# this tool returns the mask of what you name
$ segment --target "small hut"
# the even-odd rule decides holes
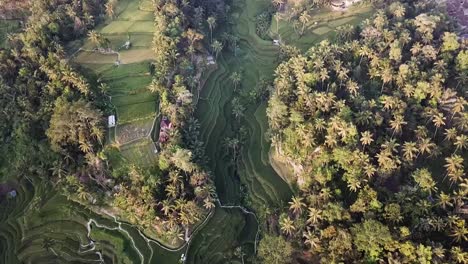
[[[330,3],[331,7],[335,10],[342,10],[342,9],[346,8],[346,4],[345,1],[341,0],[332,0]]]
[[[206,59],[207,59],[207,65],[215,65],[216,63],[213,56],[209,55]]]
[[[115,127],[116,122],[115,119],[115,115],[110,115],[108,118],[108,127],[110,128]]]

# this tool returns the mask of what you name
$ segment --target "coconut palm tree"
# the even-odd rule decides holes
[[[452,206],[454,205],[451,202],[452,198],[451,196],[446,194],[443,192],[442,191],[439,195],[438,204],[445,210],[447,206],[453,207]]]
[[[163,213],[163,214],[167,216],[171,214],[170,213],[174,210],[174,206],[172,204],[169,200],[163,200],[160,202],[161,206],[161,210]]]
[[[468,241],[468,230],[466,227],[465,220],[458,220],[456,224],[452,226],[452,228],[450,236],[452,236],[453,237],[455,242],[459,242]]]
[[[101,40],[102,38],[101,34],[100,34],[93,30],[89,31],[87,36],[91,43],[95,44],[98,47],[100,47]]]
[[[215,58],[217,59],[219,54],[222,50],[223,49],[223,45],[220,41],[216,40],[211,44],[211,47],[212,49],[215,54]]]
[[[89,194],[83,187],[79,187],[77,192],[78,196],[78,199],[82,201],[88,201],[89,199]]]
[[[451,248],[450,253],[452,255],[453,261],[455,261],[457,263],[467,263],[468,261],[468,254],[463,250],[459,247],[457,246],[455,246]]]
[[[434,125],[436,128],[434,135],[434,137],[437,133],[437,131],[440,127],[445,125],[445,121],[446,119],[443,114],[444,113],[436,112],[432,117],[432,121]]]
[[[359,87],[357,83],[352,80],[348,80],[348,82],[346,84],[346,88],[349,93],[353,96],[355,96],[357,95],[359,91]]]
[[[209,209],[207,210],[211,209],[215,207],[215,204],[213,200],[209,195],[208,197],[204,199],[204,203],[203,206],[207,209]]]
[[[310,21],[311,17],[308,13],[309,12],[305,11],[303,12],[302,12],[299,18],[299,20],[302,24],[301,35],[305,34],[304,33],[305,25]]]
[[[290,216],[286,216],[281,219],[279,225],[280,223],[280,228],[283,233],[288,236],[291,236],[296,229],[296,228],[294,225],[293,219],[292,221],[289,217]]]
[[[319,222],[318,221],[323,217],[321,216],[322,212],[320,209],[312,208],[314,207],[309,207],[308,212],[308,216],[307,223],[309,223],[313,225],[315,225]]]
[[[422,138],[422,139],[418,141],[418,147],[421,154],[430,154],[432,150],[436,147],[436,144],[430,141],[432,140],[428,138]]]
[[[195,165],[191,162],[192,156],[192,152],[188,150],[180,148],[173,153],[171,160],[177,168],[178,168],[185,172],[191,172],[195,169]]]
[[[286,0],[272,0],[272,3],[280,10],[281,10],[283,5],[284,5],[285,1]]]
[[[216,18],[212,16],[211,16],[207,18],[207,22],[210,30],[210,43],[213,43],[212,33],[214,29],[216,26]]]
[[[410,162],[414,160],[417,156],[419,151],[415,142],[405,142],[403,145],[403,155],[404,159]]]
[[[301,201],[303,201],[303,198],[299,197],[292,197],[292,199],[289,203],[290,205],[289,209],[296,215],[298,215],[302,213],[302,209],[307,205]]]
[[[236,118],[239,122],[239,119],[243,116],[245,111],[245,107],[243,105],[240,101],[238,97],[234,97],[232,101],[231,100],[232,108],[232,113]]]
[[[313,252],[314,251],[321,248],[320,241],[320,239],[314,234],[309,230],[306,231],[308,232],[304,232],[303,236],[305,239],[304,244],[310,246],[310,248]]]
[[[444,132],[445,138],[445,140],[449,142],[453,142],[455,139],[457,135],[457,131],[456,128],[447,128],[449,129],[445,129],[445,134]]]
[[[113,19],[115,14],[115,10],[117,2],[116,0],[109,0],[105,5],[105,9],[106,13],[109,17],[109,18]]]
[[[237,91],[237,87],[240,83],[242,79],[241,74],[238,72],[233,72],[230,76],[229,78],[233,84],[234,86],[234,91]]]
[[[459,150],[467,149],[468,147],[468,137],[465,135],[459,135],[461,136],[456,136],[454,144],[456,147],[455,151]]]
[[[360,141],[364,147],[365,146],[369,145],[374,141],[373,137],[373,135],[372,133],[368,131],[363,131],[365,132],[362,132]]]
[[[401,115],[397,115],[393,117],[395,118],[389,121],[391,129],[392,127],[393,133],[397,133],[397,134],[401,133],[403,126],[407,124],[407,123],[408,122],[404,121],[404,117]],[[393,137],[393,134],[392,135]]]

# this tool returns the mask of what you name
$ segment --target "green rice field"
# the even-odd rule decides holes
[[[248,130],[248,139],[242,153],[240,163],[236,166],[230,162],[222,143],[225,138],[235,136],[232,126],[234,119],[231,113],[231,103],[233,86],[229,78],[231,72],[243,72],[241,84],[242,93],[246,94],[263,78],[272,79],[274,71],[277,65],[278,49],[270,40],[263,40],[255,34],[255,16],[267,7],[268,0],[238,1],[234,9],[236,25],[234,29],[240,38],[240,52],[235,56],[229,51],[225,51],[218,59],[218,69],[209,75],[200,96],[207,100],[200,100],[196,112],[201,124],[201,129],[211,167],[214,172],[217,192],[223,204],[239,204],[242,198],[240,190],[242,185],[247,195],[247,201],[252,209],[259,210],[265,206],[272,208],[285,204],[291,197],[294,187],[286,183],[270,164],[270,144],[266,135],[268,124],[266,114],[266,104],[248,104],[242,123]],[[235,248],[241,247],[243,251],[252,253],[254,249],[255,233],[257,229],[255,221],[247,222],[244,217],[238,216],[241,212],[230,209],[215,213],[213,222],[227,214],[222,225],[208,224],[194,240],[189,251],[189,256],[194,263],[226,263],[222,256],[227,252],[233,252]],[[345,23],[357,23],[369,16],[371,9],[367,7],[353,7],[344,14],[338,14],[325,10],[316,10],[302,38],[297,34],[287,21],[280,20],[278,27],[282,42],[290,45],[294,45],[303,50],[315,43],[326,38],[333,37],[335,28]],[[280,174],[290,173],[280,164],[274,164]],[[273,37],[276,32],[276,23],[273,19],[270,31]],[[225,232],[232,226],[237,226],[237,232]],[[321,27],[325,29],[314,32]]]
[[[147,263],[168,264],[179,263],[182,254],[187,253],[187,263],[193,264],[242,263],[241,259],[228,262],[227,257],[239,247],[248,256],[255,254],[258,225],[254,216],[237,208],[217,207],[214,214],[195,235],[187,248],[168,250],[142,236],[136,228],[124,223],[120,223],[109,217],[98,215],[57,193],[47,183],[25,179],[20,182],[13,183],[18,192],[17,197],[0,202],[0,263]],[[236,122],[231,113],[232,83],[228,78],[233,71],[242,71],[241,92],[247,94],[262,78],[271,79],[277,65],[278,49],[270,40],[263,40],[255,34],[255,16],[266,8],[269,0],[234,0],[234,30],[240,38],[240,49],[236,56],[226,49],[218,58],[217,69],[207,74],[205,82],[195,114],[201,124],[201,133],[209,160],[209,167],[213,173],[218,195],[223,205],[234,205],[247,204],[251,211],[257,212],[265,207],[274,208],[285,204],[294,193],[294,188],[279,176],[291,173],[278,162],[271,166],[270,147],[266,133],[268,128],[265,103],[255,104],[244,102],[247,110],[240,122],[249,132],[238,163],[234,164],[229,158],[223,145],[225,138],[237,136],[232,125]],[[154,162],[156,155],[153,142],[150,137],[133,138],[132,135],[149,135],[158,112],[157,98],[145,89],[151,80],[147,53],[151,53],[151,35],[153,24],[151,1],[120,0],[116,19],[108,21],[96,29],[108,38],[112,47],[118,49],[129,37],[132,43],[130,50],[121,52],[122,65],[114,66],[115,56],[111,59],[97,58],[83,52],[77,53],[72,61],[83,67],[101,81],[108,85],[108,93],[114,106],[117,117],[117,128],[109,130],[109,144],[116,145],[122,155],[121,159],[145,166]],[[281,20],[279,26],[273,19],[271,27],[271,36],[275,36],[277,28],[283,42],[305,50],[314,43],[333,36],[336,27],[348,23],[355,24],[370,15],[371,8],[355,7],[344,13],[333,13],[328,10],[316,10],[302,37],[295,32],[290,23]],[[69,44],[86,49],[92,49],[92,45],[86,41]]]

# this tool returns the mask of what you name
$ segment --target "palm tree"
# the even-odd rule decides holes
[[[170,201],[168,200],[162,200],[162,202],[160,203],[162,207],[161,206],[161,211],[162,211],[164,215],[168,216],[173,210],[174,208]]]
[[[450,252],[452,256],[452,257],[456,263],[467,263],[468,261],[468,254],[461,249],[460,247],[455,246],[451,248]]]
[[[453,206],[453,204],[451,202],[452,198],[448,195],[443,192],[442,191],[439,195],[439,200],[438,204],[445,210],[447,206]]]
[[[456,128],[448,128],[450,129],[446,129],[444,134],[445,136],[445,140],[451,142],[454,140],[455,140],[456,136],[457,136],[457,132]]]
[[[148,86],[149,87],[147,87],[150,92],[155,93],[162,91],[162,87],[163,88],[157,81],[153,80]]]
[[[314,251],[320,248],[320,239],[314,234],[309,230],[306,232],[304,232],[303,236],[305,239],[304,243],[305,245],[309,245],[311,250]]]
[[[234,97],[232,101],[231,100],[232,108],[232,112],[233,114],[236,118],[238,121],[244,114],[245,108],[240,101],[238,97]]]
[[[87,34],[89,40],[98,47],[100,46],[100,44],[102,37],[100,34],[93,30],[92,30],[88,32],[88,36]]]
[[[210,42],[213,43],[212,33],[214,28],[216,27],[216,18],[212,16],[211,16],[207,18],[207,22],[210,30]]]
[[[400,18],[404,17],[406,11],[404,6],[400,3],[396,2],[397,3],[392,4],[391,9],[393,14],[396,18]]]
[[[178,190],[177,186],[173,185],[174,184],[170,184],[166,186],[165,190],[168,196],[174,199],[176,198],[178,194]]]
[[[235,137],[231,138],[226,138],[225,141],[226,146],[232,150],[232,156],[234,161],[238,160],[237,159],[237,153],[240,143],[239,139],[238,139]],[[237,117],[239,114],[237,113],[235,113],[233,114]]]
[[[465,220],[458,220],[456,224],[452,226],[452,234],[451,232],[450,236],[454,237],[454,241],[457,242],[468,241],[468,230],[465,225]]]
[[[272,2],[276,7],[277,5],[277,8],[281,10],[283,5],[285,1],[286,0],[272,0]]]
[[[434,135],[434,137],[437,133],[437,131],[440,127],[445,125],[445,121],[446,119],[443,114],[443,113],[438,112],[434,114],[432,118],[433,123],[436,128]]]
[[[79,187],[77,192],[78,194],[78,199],[82,201],[88,201],[89,195],[89,194],[83,187]]]
[[[288,236],[291,236],[296,229],[296,228],[294,225],[293,219],[292,221],[289,217],[288,215],[280,220],[280,228],[282,232]]]
[[[185,36],[188,40],[191,47],[192,46],[198,41],[202,40],[204,37],[204,36],[196,31],[196,30],[190,28],[185,32]]]
[[[390,66],[384,66],[383,70],[382,68],[381,76],[382,82],[381,93],[383,93],[384,85],[387,83],[391,82],[392,78],[393,78],[393,74],[392,70]]]
[[[109,0],[111,1],[107,1],[109,2],[105,4],[105,10],[107,15],[112,19],[114,18],[116,5],[116,0]]]
[[[462,97],[458,97],[454,103],[453,102],[452,111],[452,115],[451,119],[453,119],[453,118],[456,114],[461,113],[464,111],[464,108],[467,103],[465,99]]]
[[[237,91],[237,85],[241,82],[242,78],[240,73],[238,72],[233,72],[230,76],[229,78],[233,84],[234,86],[234,91]]]
[[[361,140],[362,145],[365,146],[369,145],[374,141],[373,139],[373,135],[372,133],[368,131],[364,131],[363,133],[362,131],[360,142]]]
[[[301,35],[305,34],[304,33],[305,25],[310,21],[311,17],[308,13],[309,12],[305,11],[300,15],[299,20],[302,24]]]
[[[464,165],[463,167],[464,160],[462,156],[455,154],[454,153],[451,157],[447,157],[445,160],[447,164],[443,166],[447,169],[447,174],[452,182],[457,182],[461,180],[464,174]]]
[[[213,51],[215,54],[215,58],[217,59],[219,54],[222,50],[223,49],[223,45],[220,41],[216,40],[211,44],[211,47]]]
[[[348,80],[347,85],[346,83],[346,88],[351,95],[356,96],[358,94],[359,88],[358,84],[352,80]]]
[[[418,147],[421,154],[430,154],[432,150],[436,147],[436,144],[430,141],[432,140],[428,138],[422,138],[422,139],[418,141]]]
[[[289,202],[290,206],[289,209],[292,210],[293,213],[297,215],[302,213],[302,208],[306,206],[306,204],[302,202],[303,200],[303,198],[299,197],[292,197],[292,201]]]
[[[329,79],[328,70],[325,68],[323,68],[320,72],[319,74],[321,82],[322,82],[322,90],[323,88],[323,84],[325,80]]]
[[[209,195],[208,197],[204,199],[204,203],[203,206],[207,209],[211,209],[215,207],[215,204],[213,200]]]
[[[405,142],[403,145],[403,156],[406,160],[411,162],[416,156],[417,158],[417,154],[419,151],[415,142]]]
[[[195,168],[194,164],[191,161],[192,156],[192,152],[188,150],[179,148],[174,153],[171,158],[171,160],[177,168],[178,168],[185,172],[192,172]]]
[[[401,133],[403,125],[406,125],[407,123],[408,122],[404,121],[404,117],[401,115],[397,115],[389,122],[390,124],[391,129],[392,127],[393,133],[397,133],[397,134]]]
[[[310,207],[308,210],[308,217],[307,222],[313,225],[317,224],[320,219],[321,219],[321,215],[322,211],[319,209],[315,209],[317,208]]]
[[[465,135],[459,135],[461,136],[456,136],[454,144],[456,147],[455,151],[457,151],[459,148],[460,150],[467,149],[468,147],[468,137]]]

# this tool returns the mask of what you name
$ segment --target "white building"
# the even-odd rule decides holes
[[[108,127],[110,128],[115,127],[115,115],[110,115],[108,118]]]
[[[332,8],[337,11],[341,11],[356,3],[360,2],[362,0],[332,0],[331,3],[330,2]]]

